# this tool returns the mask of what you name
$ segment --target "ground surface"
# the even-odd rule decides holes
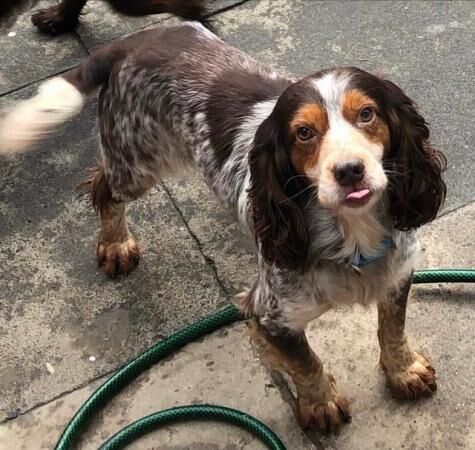
[[[0,449],[50,449],[74,411],[104,376],[168,333],[228,303],[232,295],[253,278],[255,260],[252,244],[244,238],[195,173],[164,184],[131,207],[131,225],[144,250],[141,267],[125,280],[113,283],[97,271],[93,255],[98,222],[88,203],[76,196],[73,188],[96,159],[95,106],[92,100],[80,118],[71,123],[62,135],[44,144],[39,152],[0,161],[0,435]],[[92,449],[119,427],[158,408],[185,403],[214,402],[238,407],[262,419],[279,433],[290,449],[420,449],[475,448],[474,323],[473,289],[467,286],[415,287],[413,304],[409,311],[408,328],[417,346],[432,357],[439,374],[439,391],[433,399],[409,406],[390,399],[377,366],[378,353],[375,332],[375,312],[358,310],[330,312],[311,326],[310,337],[315,348],[336,375],[342,390],[352,399],[353,422],[334,438],[306,438],[296,426],[289,405],[267,370],[257,362],[239,324],[191,346],[171,360],[150,371],[113,402],[91,430],[83,447]],[[475,191],[473,138],[475,73],[473,49],[475,9],[474,2],[329,1],[265,0],[248,2],[216,1],[213,10],[232,7],[213,16],[218,33],[228,41],[286,73],[300,75],[337,64],[383,70],[415,99],[431,124],[435,143],[445,151],[449,161],[447,176],[449,194],[443,216],[420,232],[425,246],[419,267],[475,267],[474,250]],[[54,40],[35,33],[26,15],[0,35],[0,104],[32,94],[37,82],[75,65],[96,46],[157,22],[170,23],[170,18],[157,16],[131,20],[114,16],[99,2],[91,1],[78,32]],[[136,449],[232,449],[259,448],[250,436],[230,428],[196,425],[163,430],[135,444]]]

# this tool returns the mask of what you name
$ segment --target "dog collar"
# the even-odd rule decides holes
[[[380,259],[385,256],[388,250],[395,247],[394,240],[390,237],[384,237],[381,242],[379,248],[379,252],[377,255],[370,257],[366,257],[360,253],[359,249],[357,249],[353,258],[350,264],[352,267],[358,270]]]

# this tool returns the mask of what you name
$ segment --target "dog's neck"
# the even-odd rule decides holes
[[[328,210],[318,208],[312,211],[308,211],[309,227],[311,237],[310,256],[314,263],[320,260],[330,260],[341,263],[347,263],[353,260],[356,255],[361,255],[365,258],[375,258],[381,254],[381,244],[391,233],[384,221],[384,205],[378,204],[371,209],[362,213],[335,214]]]
[[[386,233],[386,229],[381,222],[378,213],[377,208],[361,214],[345,214],[336,216],[336,222],[344,241],[342,250],[344,254],[350,254],[358,252],[367,257],[374,257],[378,255],[380,251],[380,245]]]

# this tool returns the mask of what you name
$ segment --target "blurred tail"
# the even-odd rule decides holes
[[[80,112],[85,101],[80,91],[61,77],[56,77],[40,85],[37,95],[25,101],[20,102],[0,120],[0,153],[16,153],[26,150],[39,140],[50,134],[60,125]]]
[[[0,153],[15,153],[26,151],[39,141],[46,138],[60,129],[62,125],[70,119],[79,114],[88,95],[107,81],[113,66],[122,60],[126,51],[114,43],[99,50],[86,59],[76,68],[40,84],[37,94],[31,98],[17,103],[0,117]]]

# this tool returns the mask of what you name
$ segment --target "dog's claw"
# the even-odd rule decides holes
[[[127,275],[136,268],[139,263],[140,258],[140,254],[138,246],[134,239],[130,236],[126,242],[117,242],[109,243],[99,242],[97,249],[97,257],[98,267],[105,273],[112,278],[115,278],[122,275]]]
[[[385,370],[388,381],[392,394],[395,398],[402,399],[416,400],[418,398],[431,396],[437,389],[435,370],[427,359],[421,355],[414,352],[415,361],[407,368],[396,372],[392,372]]]
[[[339,395],[329,401],[321,403],[315,403],[311,404],[301,400],[299,400],[299,410],[298,419],[300,426],[304,429],[313,428],[324,434],[334,433],[343,425],[351,421],[351,416],[349,410],[349,401],[343,396]]]

